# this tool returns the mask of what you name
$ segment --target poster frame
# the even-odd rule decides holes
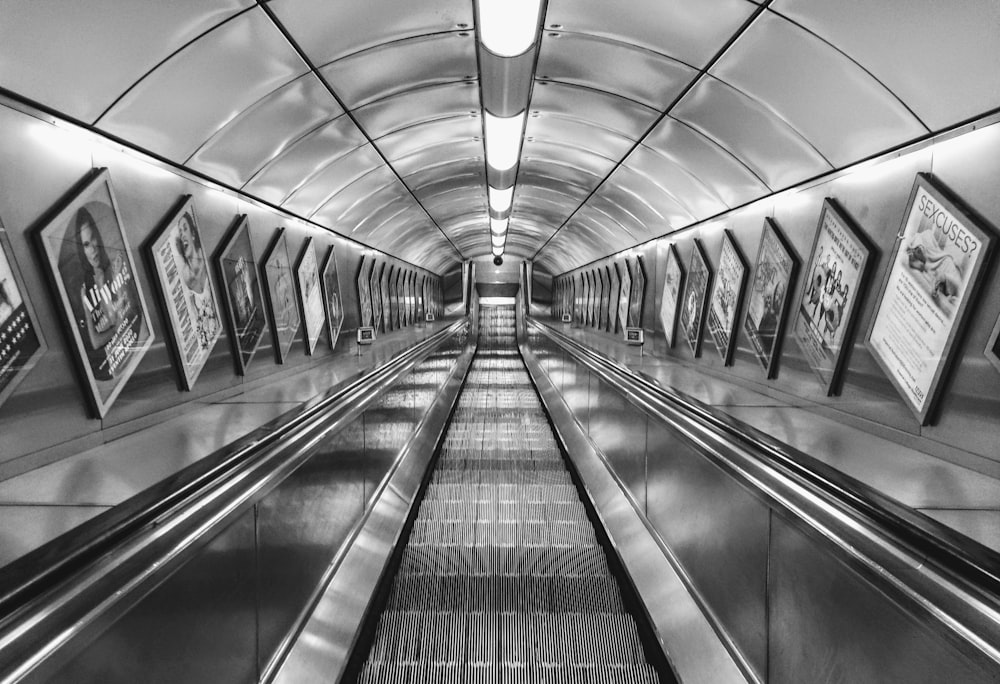
[[[326,310],[326,317],[329,349],[335,349],[343,324],[345,313],[336,259],[336,247],[331,244],[321,270],[320,280],[322,289],[324,306]],[[336,309],[334,310],[330,303],[336,298]],[[336,287],[331,289],[331,283]]]
[[[773,218],[765,217],[752,277],[750,283],[743,323],[743,328],[753,353],[763,367],[766,379],[773,379],[776,375],[785,331],[791,309],[792,292],[797,283],[799,261],[795,251]],[[766,256],[765,247],[769,235],[773,236],[775,243],[789,264],[787,271],[779,276],[782,289],[782,301],[778,304],[772,342],[769,354],[762,349],[760,330],[759,326],[755,327],[751,324],[751,313],[754,294],[758,280],[763,274],[763,261]],[[772,288],[772,306],[774,288]]]
[[[664,289],[661,293],[660,322],[664,329],[664,333],[668,349],[674,348],[677,336],[677,331],[680,315],[680,309],[683,298],[686,272],[674,242],[667,245],[667,254],[664,264]],[[677,294],[670,317],[670,325],[669,330],[664,315],[664,306],[669,278],[672,264],[678,274],[676,290]]]
[[[696,307],[697,319],[684,324],[685,308],[682,304],[679,320],[684,332],[684,338],[692,352],[693,358],[700,358],[702,349],[703,333],[709,300],[708,293],[712,287],[713,275],[712,269],[700,240],[696,238],[693,241],[692,252],[686,277],[684,302],[688,301],[692,295],[691,288],[695,287],[694,275],[701,272],[705,272],[705,279],[697,295],[700,300]]]
[[[297,298],[300,309],[300,317],[307,356],[313,356],[323,330],[327,328],[327,307],[324,299],[319,264],[316,254],[313,237],[308,237],[294,266],[295,276],[295,283],[298,294]],[[307,295],[305,286],[307,273],[303,273],[307,265],[307,256],[312,252],[313,271],[315,275],[315,285],[319,294],[323,320],[315,331],[310,330],[309,321]]]
[[[295,294],[295,272],[287,250],[287,230],[280,226],[277,233],[272,239],[270,247],[262,260],[261,271],[266,288],[265,295],[274,348],[276,363],[284,365],[301,324],[301,320]],[[291,299],[291,306],[285,304],[282,308],[283,316],[294,312],[295,324],[283,327],[279,326],[279,318],[277,304],[281,294],[278,289],[282,276],[287,279],[288,284],[285,291],[286,299]],[[283,258],[284,267],[278,262]]]
[[[706,318],[710,334],[722,360],[724,366],[730,366],[733,362],[743,299],[745,292],[749,268],[748,263],[735,239],[731,230],[724,229],[719,265],[715,275]],[[732,320],[727,330],[716,331],[710,323],[716,299],[721,297],[720,288],[727,279],[735,282],[735,290],[732,305],[733,311]],[[723,261],[728,245],[735,257],[734,268],[738,268],[739,273],[729,273]],[[719,336],[722,332],[728,336],[725,342],[721,344]]]
[[[986,357],[998,372],[1000,372],[1000,318],[999,316],[990,336],[985,352]]]
[[[25,310],[25,315],[38,344],[37,348],[21,361],[11,375],[9,380],[0,390],[0,408],[26,378],[48,349],[47,344],[41,330],[38,318],[25,286],[21,272],[15,258],[9,237],[1,219],[0,222],[0,255],[6,262],[10,270],[11,277],[21,303]],[[12,316],[17,308],[10,312]]]

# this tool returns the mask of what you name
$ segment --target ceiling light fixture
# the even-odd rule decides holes
[[[495,55],[502,57],[515,57],[527,51],[535,42],[538,30],[541,0],[478,0],[479,16],[479,31],[482,44]]]
[[[505,244],[506,239],[506,235],[491,235],[491,243],[494,248],[503,248]]]
[[[504,190],[499,190],[491,186],[488,189],[490,210],[498,214],[502,214],[506,212],[511,208],[514,185]]]
[[[509,218],[499,219],[490,218],[490,230],[493,235],[505,235],[507,231],[509,223]]]
[[[510,170],[517,164],[520,152],[521,140],[525,117],[524,112],[511,117],[498,117],[484,111],[486,157],[488,165],[497,171],[502,172]]]

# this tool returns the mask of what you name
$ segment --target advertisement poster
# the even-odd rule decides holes
[[[264,262],[264,272],[266,289],[270,305],[272,331],[277,363],[284,363],[300,325],[299,308],[295,301],[293,279],[293,272],[287,250],[287,242],[285,228],[280,228],[269,253]]]
[[[871,252],[860,232],[854,228],[848,218],[830,198],[824,202],[819,222],[818,232],[804,273],[805,283],[797,309],[792,334],[810,366],[820,378],[830,395],[837,393],[840,373],[849,344],[855,315],[862,292]]]
[[[253,250],[246,216],[240,216],[231,236],[220,252],[216,263],[228,306],[229,322],[232,333],[237,372],[243,376],[263,337],[265,325],[263,294],[257,272],[257,260]]]
[[[687,277],[687,288],[681,312],[681,324],[685,338],[695,358],[700,356],[703,321],[707,302],[707,294],[711,278],[711,272],[700,242],[696,238],[693,249]]]
[[[344,320],[344,310],[340,293],[340,286],[336,260],[335,249],[331,246],[323,267],[322,276],[323,299],[326,309],[326,316],[328,336],[328,342],[331,349],[335,348]]]
[[[371,326],[378,332],[381,328],[383,312],[381,293],[381,272],[385,265],[375,261],[369,275],[369,288],[371,300],[372,317]]]
[[[373,319],[370,283],[370,271],[374,262],[367,257],[362,257],[359,273],[357,280],[357,289],[360,312],[360,327],[371,327]]]
[[[623,336],[628,325],[628,310],[632,286],[632,277],[630,271],[631,270],[628,259],[625,259],[621,266],[621,282],[617,305],[617,327],[613,331],[621,330]]]
[[[599,329],[601,322],[602,303],[606,295],[605,291],[607,286],[602,276],[603,269],[599,267],[592,272],[592,276],[594,283],[595,294],[594,299],[594,312],[593,319],[591,323],[592,327]]]
[[[573,280],[574,306],[573,319],[578,324],[582,324],[584,308],[583,287],[583,280],[581,274],[576,274],[572,276]]]
[[[160,234],[150,243],[149,252],[167,316],[184,389],[191,390],[222,332],[222,319],[221,310],[210,275],[209,263],[202,244],[201,234],[192,199],[188,196],[179,210],[174,214]]]
[[[637,256],[635,260],[635,265],[633,271],[633,280],[630,297],[628,316],[628,326],[638,328],[642,326],[642,316],[645,293],[646,279],[641,256]]]
[[[607,266],[611,283],[608,298],[607,327],[606,331],[610,333],[614,333],[616,329],[617,309],[621,286],[621,282],[617,266],[613,262]]]
[[[707,319],[708,330],[725,365],[731,362],[733,352],[737,318],[746,278],[747,267],[730,232],[726,229],[723,236],[722,252],[711,298]]]
[[[664,286],[661,299],[660,316],[668,348],[673,348],[676,340],[677,318],[684,278],[684,272],[675,245],[671,243],[668,247],[665,268]]]
[[[59,305],[89,392],[89,397],[97,414],[103,419],[154,340],[147,306],[136,280],[136,270],[121,222],[108,170],[102,168],[86,185],[38,234],[45,261],[59,297]]]
[[[312,356],[324,326],[326,319],[323,297],[321,290],[318,265],[312,238],[308,238],[296,271],[297,282],[299,290],[307,353]]]
[[[991,335],[985,353],[987,358],[996,369],[1000,372],[1000,318],[998,318]]]
[[[16,265],[6,232],[0,223],[0,406],[12,394],[14,390],[36,364],[46,349],[34,311],[29,302],[20,273]]]
[[[609,270],[605,265],[598,267],[598,274],[601,281],[601,288],[602,292],[599,304],[599,310],[597,326],[599,330],[606,330],[608,325],[609,309],[609,302],[611,295],[611,279],[609,275]]]
[[[915,182],[882,287],[867,339],[868,346],[876,360],[922,424],[926,423],[951,356],[951,352],[989,253],[990,238],[972,218],[931,184],[928,176],[919,173]]]
[[[766,218],[764,224],[748,300],[744,328],[752,349],[765,370],[768,378],[773,378],[788,306],[790,288],[794,287],[794,280],[797,264],[791,248],[787,244],[773,220]]]
[[[392,265],[385,263],[382,268],[379,283],[380,300],[382,305],[382,313],[381,320],[383,333],[392,331],[392,323],[390,283],[390,279],[393,269]]]
[[[586,282],[587,304],[587,314],[586,325],[593,326],[595,319],[596,290],[595,281],[595,274],[592,270],[585,273]]]

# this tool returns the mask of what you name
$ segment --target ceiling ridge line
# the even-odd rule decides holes
[[[625,40],[618,39],[587,31],[576,31],[550,27],[547,29],[543,27],[543,32],[557,33],[561,35],[576,36],[582,36],[602,42],[623,46],[627,46],[627,48],[658,56],[697,71],[697,67],[687,62],[655,49]]]
[[[653,122],[604,178],[532,256],[531,260],[537,259],[539,255],[548,245],[568,224],[580,210],[605,184],[608,180],[634,151],[669,114],[672,109],[685,97],[690,93],[693,89],[721,59],[737,41],[769,7],[773,0],[764,0],[751,14],[737,30],[728,38],[726,42]]]
[[[290,141],[280,150],[252,172],[244,183],[239,187],[245,188],[253,182],[273,164],[284,158],[293,149],[307,138],[315,134],[319,131],[328,126],[344,115],[343,113],[335,117],[327,119],[303,132]],[[282,203],[287,199],[287,195],[282,199]]]
[[[409,195],[449,244],[458,256],[460,261],[464,261],[465,257],[462,252],[430,214],[399,174],[382,151],[375,144],[374,140],[360,123],[352,110],[349,109],[326,79],[318,70],[297,42],[267,4],[267,0],[256,0],[257,4],[293,49],[317,78],[335,101],[339,105],[365,138],[379,157],[406,190]]]
[[[704,131],[681,119],[676,118],[672,118],[673,121],[687,129],[693,134],[706,141],[726,155],[744,169],[763,185],[768,191],[775,192],[761,176],[749,165],[741,159],[731,150],[713,137],[709,135]],[[651,150],[656,151],[656,147],[646,146]]]

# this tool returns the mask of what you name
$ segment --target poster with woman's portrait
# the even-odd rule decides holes
[[[237,373],[244,376],[253,356],[261,343],[266,323],[264,310],[263,293],[257,271],[257,260],[252,244],[247,217],[241,214],[227,241],[220,248],[216,260],[216,266],[227,304],[228,321]]]
[[[660,316],[668,348],[673,348],[676,338],[677,320],[684,278],[684,271],[675,246],[672,242],[667,248],[665,268],[664,286],[661,299]]]
[[[16,264],[6,231],[0,222],[0,406],[8,398],[36,364],[47,349],[34,311],[28,299],[22,278]]]
[[[263,269],[265,285],[269,305],[276,360],[280,365],[285,361],[301,322],[298,306],[295,301],[292,268],[288,254],[285,228],[279,228],[278,235],[274,239],[270,250],[264,261]]]
[[[202,244],[201,233],[191,195],[187,196],[178,210],[172,214],[159,234],[150,242],[147,254],[152,264],[162,303],[169,325],[174,352],[184,389],[191,390],[222,332],[222,315],[210,274],[210,266]]]
[[[711,279],[711,271],[699,240],[695,239],[693,245],[691,260],[689,264],[687,280],[687,287],[681,311],[681,325],[686,340],[694,357],[700,356],[701,348],[702,331],[707,301],[707,294]]]
[[[326,317],[323,296],[321,289],[318,264],[311,236],[306,242],[296,270],[296,277],[300,298],[301,311],[305,334],[306,348],[308,355],[313,354],[326,321]]]
[[[810,366],[826,386],[828,395],[835,395],[839,390],[841,372],[868,269],[871,252],[863,235],[833,200],[828,198],[824,202],[819,221],[819,227],[804,274],[805,281],[797,308],[792,334]]]
[[[793,252],[773,220],[766,217],[764,224],[748,300],[744,328],[753,351],[765,370],[768,379],[774,377],[789,298],[789,288],[793,287],[797,263]]]
[[[331,349],[335,348],[342,326],[344,318],[344,311],[340,293],[340,286],[335,252],[335,248],[331,245],[323,267],[321,280],[323,291],[323,301],[326,308],[326,314],[328,338],[328,342]]]
[[[628,327],[642,327],[642,317],[645,294],[646,281],[645,272],[641,255],[635,258],[635,265],[633,271],[633,279],[630,296],[628,315]]]
[[[60,306],[93,407],[99,417],[105,416],[135,370],[154,338],[147,306],[136,279],[136,270],[122,225],[108,169],[101,169],[37,234],[59,301]]]
[[[725,365],[729,365],[732,359],[736,329],[736,323],[747,274],[747,266],[729,230],[725,230],[723,236],[722,252],[708,311],[707,323],[710,334]]]
[[[955,339],[959,334],[990,252],[991,237],[972,215],[932,183],[929,175],[917,174],[882,286],[867,338],[867,344],[874,357],[920,422],[926,425],[951,359]]]

